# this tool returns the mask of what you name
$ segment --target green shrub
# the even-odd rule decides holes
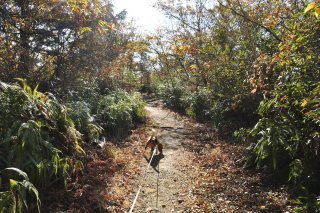
[[[186,107],[185,106],[182,98],[183,98],[185,90],[185,88],[176,86],[178,87],[167,87],[163,90],[161,95],[165,104],[169,107],[179,111],[182,112],[184,112]]]
[[[210,111],[210,121],[213,125],[215,127],[219,129],[220,127],[220,129],[226,124],[227,120],[225,120],[225,116],[224,114],[227,109],[224,104],[223,102],[217,101],[213,101]]]
[[[88,129],[88,138],[90,143],[97,142],[100,138],[102,134],[103,130],[103,128],[99,125],[91,123],[89,123],[87,127]]]
[[[129,102],[130,101],[132,109],[132,114],[133,122],[136,122],[141,123],[145,121],[145,112],[144,108],[146,104],[145,103],[142,99],[140,93],[136,93],[138,92],[131,94],[130,98]]]
[[[256,111],[259,105],[260,98],[259,95],[251,94],[240,94],[233,96],[229,94],[229,96],[225,96],[221,94],[216,94],[208,87],[199,88],[195,91],[191,92],[190,89],[182,86],[178,83],[174,87],[170,87],[169,84],[162,84],[158,82],[157,85],[157,92],[167,106],[181,112],[185,113],[189,116],[197,119],[203,122],[210,122],[215,127],[219,129],[227,135],[232,135],[233,132],[243,126],[252,126],[257,120],[258,116]]]
[[[77,102],[73,102],[66,104],[69,108],[68,115],[70,116],[74,123],[76,129],[82,133],[85,134],[89,133],[88,132],[88,124],[93,121],[93,117],[91,116],[90,109],[87,103],[85,102],[75,101]]]
[[[132,96],[122,90],[118,90],[113,93],[114,94],[103,96],[98,104],[98,111],[97,116],[103,120],[105,124],[104,125],[107,134],[112,135],[119,135],[125,133],[133,127],[134,121],[143,121],[145,116],[144,111],[144,104],[140,97],[136,94]]]
[[[99,124],[94,123],[94,118],[91,114],[89,106],[90,105],[85,102],[75,101],[77,102],[72,102],[67,104],[68,108],[69,106],[68,114],[72,119],[75,125],[75,128],[83,134],[83,139],[89,142],[90,143],[92,143],[99,139],[102,133],[103,129],[103,128],[98,125]]]
[[[184,102],[186,103],[190,106],[187,108],[189,111],[189,115],[191,110],[192,111],[191,115],[193,114],[195,117],[201,121],[209,121],[211,118],[210,112],[212,105],[212,96],[210,90],[206,88],[202,88],[195,92],[191,93],[190,94],[186,93],[189,98],[187,99],[183,99],[187,101]]]
[[[319,44],[313,42],[318,38],[319,24],[311,22],[307,25],[303,25],[304,30],[299,31],[298,39],[290,40],[281,44],[280,48],[281,52],[280,55],[287,56],[277,62],[276,67],[279,72],[279,76],[271,93],[261,102],[258,110],[260,119],[252,130],[250,135],[258,139],[251,144],[251,157],[253,156],[257,165],[265,164],[284,173],[291,182],[311,192],[320,192],[320,172],[319,168],[320,160],[319,154],[320,140],[320,112],[319,108],[320,98],[320,66],[318,58]],[[311,59],[305,62],[305,58]],[[306,32],[309,36],[304,36]]]
[[[294,209],[294,212],[301,213],[299,212],[306,213],[304,212],[311,213],[319,213],[320,211],[320,196],[316,197],[318,196],[308,195],[310,196],[301,196],[293,202],[299,206]]]
[[[66,107],[58,102],[52,94],[45,94],[38,92],[36,87],[33,91],[24,80],[20,79],[23,85],[23,89],[21,87],[0,82],[0,120],[6,122],[0,122],[0,169],[4,169],[10,167],[14,167],[23,171],[28,175],[31,183],[38,187],[45,188],[53,182],[59,179],[65,181],[72,169],[73,165],[70,160],[76,157],[77,153],[84,153],[78,142],[78,137],[72,119],[68,116]]]
[[[231,101],[231,107],[230,111],[232,111],[233,112],[231,120],[236,120],[241,123],[241,126],[245,126],[246,127],[250,126],[251,127],[256,123],[258,119],[258,115],[257,111],[259,107],[259,104],[262,99],[261,95],[257,94],[243,93],[245,94],[239,94],[233,97]]]
[[[252,136],[259,139],[251,145],[252,154],[255,156],[257,165],[265,164],[270,165],[275,169],[288,170],[289,179],[305,186],[310,189],[316,190],[320,189],[319,181],[320,173],[317,168],[320,162],[318,154],[319,144],[319,138],[320,127],[318,119],[310,118],[308,113],[303,113],[301,106],[306,104],[303,98],[296,97],[294,98],[290,95],[293,98],[282,98],[287,96],[280,96],[270,99],[265,99],[260,106],[259,111],[261,118],[251,132]],[[288,90],[287,94],[293,89],[291,84],[286,85]],[[303,162],[297,171],[297,160]],[[295,94],[300,96],[304,89],[300,88],[300,92]],[[286,92],[283,88],[281,91]]]

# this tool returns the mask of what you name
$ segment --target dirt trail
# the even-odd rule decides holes
[[[186,135],[188,131],[182,118],[173,113],[158,106],[156,102],[151,102],[145,107],[147,115],[151,120],[152,125],[157,132],[158,139],[164,145],[163,158],[159,158],[160,155],[156,155],[155,158],[151,164],[153,167],[149,168],[145,178],[142,182],[142,191],[139,197],[135,212],[156,212],[157,208],[159,212],[182,212],[186,210],[186,206],[192,202],[192,196],[191,192],[194,185],[196,177],[191,175],[197,174],[194,172],[189,172],[196,169],[192,166],[193,153],[187,151],[182,147],[182,143],[187,140]],[[146,162],[144,166],[148,163]]]
[[[107,142],[105,148],[93,147],[88,147],[88,156],[83,175],[76,179],[68,185],[68,190],[53,191],[47,194],[48,199],[44,201],[46,207],[44,212],[100,212],[121,213],[128,212],[141,184],[142,189],[134,209],[135,213],[154,212],[164,213],[177,212],[191,213],[224,212],[293,212],[293,205],[290,199],[290,190],[285,186],[280,186],[277,180],[264,170],[257,171],[247,170],[243,168],[246,147],[240,144],[236,144],[219,139],[218,134],[208,126],[198,123],[193,120],[177,114],[165,108],[160,101],[149,101],[145,109],[147,114],[147,122],[134,130],[126,138]],[[164,157],[157,155],[144,178],[144,173],[148,163],[144,157],[150,154],[144,150],[145,144],[153,129],[158,132],[158,137],[164,148]]]
[[[147,120],[146,125],[134,130],[130,136],[122,143],[119,156],[114,160],[114,176],[109,180],[107,189],[103,194],[105,203],[103,205],[106,212],[128,212],[140,185],[143,185],[133,212],[151,212],[167,213],[174,212],[196,213],[209,212],[283,212],[292,210],[290,204],[286,187],[276,188],[265,175],[244,170],[241,165],[246,147],[219,140],[216,132],[204,125],[166,109],[160,101],[152,101],[146,106]],[[150,152],[145,152],[144,146],[153,129],[157,130],[159,141],[164,145],[163,158],[156,154],[152,166],[148,170],[145,177],[143,175],[148,163],[144,156],[148,156]]]

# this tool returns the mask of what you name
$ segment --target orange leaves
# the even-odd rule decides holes
[[[190,44],[186,50],[187,53],[193,56],[198,54],[199,53],[199,49],[196,44],[192,44],[191,46]]]
[[[44,105],[42,104],[38,104],[37,107],[39,111],[42,111],[44,107]]]
[[[46,96],[44,95],[40,98],[45,102],[46,102],[50,99]]]
[[[257,86],[249,92],[251,93],[252,94],[253,94],[257,92]]]
[[[279,10],[278,8],[274,11],[272,11],[264,17],[262,22],[264,26],[274,28],[272,27],[276,27],[281,21],[281,14],[285,11]]]
[[[249,81],[250,84],[253,88],[250,93],[253,94],[257,92],[258,86],[256,80],[254,78],[250,78]]]
[[[263,25],[267,27],[274,27],[278,24],[277,23],[276,21],[273,21],[269,22],[265,22]]]
[[[283,101],[287,100],[288,97],[287,96],[283,96],[280,98],[280,102],[285,102]]]
[[[183,44],[179,45],[173,44],[171,47],[172,50],[177,54],[181,55],[188,54],[192,56],[194,56],[198,54],[199,54],[199,49],[196,44]]]

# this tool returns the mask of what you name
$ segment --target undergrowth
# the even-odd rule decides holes
[[[83,167],[81,160],[86,153],[82,147],[83,143],[94,144],[101,140],[102,135],[119,136],[128,132],[138,122],[144,122],[145,117],[144,108],[144,103],[138,93],[130,94],[124,91],[120,90],[104,94],[93,88],[87,88],[95,97],[87,98],[85,93],[76,100],[74,96],[65,98],[67,104],[62,104],[52,93],[43,93],[38,91],[38,86],[32,89],[24,79],[16,79],[23,85],[0,83],[0,120],[6,122],[0,122],[0,210],[8,212],[23,212],[28,211],[30,204],[35,204],[30,211],[39,211],[41,202],[39,192],[53,185],[59,186],[65,186],[70,178],[78,176]]]

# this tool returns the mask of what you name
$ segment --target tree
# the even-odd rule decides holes
[[[123,19],[123,13],[116,16],[113,13],[111,4],[103,0],[93,1],[51,1],[29,0],[25,1],[11,0],[2,0],[0,8],[0,38],[2,42],[0,48],[0,53],[3,60],[0,66],[0,76],[2,80],[11,81],[15,77],[22,77],[28,79],[31,84],[42,81],[53,81],[53,80],[66,81],[72,79],[76,79],[79,74],[88,70],[88,64],[83,64],[88,60],[95,66],[103,66],[97,62],[102,60],[98,58],[97,48],[95,51],[93,47],[101,46],[104,41],[110,36],[109,44],[113,36],[117,34],[115,28],[119,20]],[[94,46],[88,43],[91,41],[98,45]],[[88,54],[90,47],[94,54]],[[100,53],[108,47],[103,49],[100,48]]]

